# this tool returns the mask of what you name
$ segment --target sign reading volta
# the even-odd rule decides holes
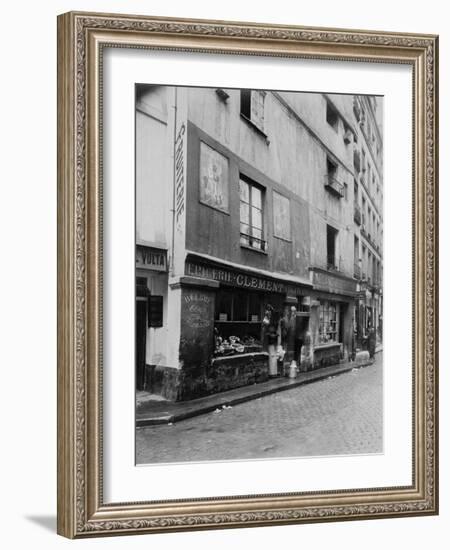
[[[149,247],[141,245],[136,245],[136,267],[155,271],[167,271],[167,251],[165,250]]]

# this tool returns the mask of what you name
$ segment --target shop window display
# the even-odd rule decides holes
[[[320,305],[319,312],[319,343],[326,343],[337,342],[338,337],[337,314],[337,305],[331,302],[325,301]]]
[[[223,289],[217,294],[216,301],[215,328],[215,356],[231,355],[239,353],[253,353],[266,351],[268,336],[279,331],[279,304],[269,304],[264,294],[260,293]]]

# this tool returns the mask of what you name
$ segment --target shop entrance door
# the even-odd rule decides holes
[[[140,390],[144,390],[145,380],[146,347],[147,317],[147,302],[145,298],[137,297],[136,302],[136,316],[135,335],[136,341],[135,346],[136,374],[136,389]]]

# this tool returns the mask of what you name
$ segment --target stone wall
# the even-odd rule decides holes
[[[328,345],[321,347],[316,347],[314,350],[314,369],[320,368],[340,363],[341,355],[341,348],[340,344],[334,344],[332,345]]]
[[[268,354],[264,352],[231,356],[212,360],[208,367],[199,363],[198,367],[191,366],[182,370],[165,367],[157,367],[147,366],[146,389],[152,393],[157,394],[171,401],[184,401],[228,390],[235,388],[267,381],[269,377]]]

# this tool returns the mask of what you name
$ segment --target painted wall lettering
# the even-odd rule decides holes
[[[183,318],[185,323],[190,327],[196,329],[203,329],[210,328],[213,322],[212,305],[212,299],[210,296],[197,292],[191,292],[184,295],[183,298],[184,303],[183,308],[184,314]]]
[[[183,123],[178,133],[175,143],[175,215],[176,225],[178,230],[182,230],[181,221],[185,208],[185,170],[184,147],[184,137],[186,129],[185,124]]]

